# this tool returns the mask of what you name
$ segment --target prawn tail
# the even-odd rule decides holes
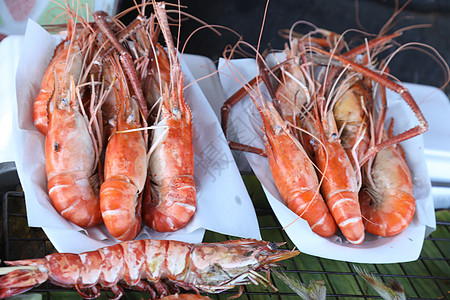
[[[147,201],[144,207],[144,219],[146,224],[155,230],[161,232],[174,231],[180,229],[186,225],[193,215],[196,210],[196,190],[193,176],[182,176],[170,179],[170,182],[162,185],[164,188],[161,189],[161,198],[165,200],[158,203],[151,201]]]
[[[354,244],[361,244],[364,240],[365,236],[364,229],[359,202],[358,194],[348,191],[342,191],[329,198],[327,202],[331,212],[342,233],[350,243]]]
[[[1,277],[0,278],[0,299],[6,298],[23,293],[47,281],[48,277],[48,273],[41,270],[35,266],[45,264],[45,259],[31,259],[29,260],[23,260],[11,262],[5,262],[6,264],[19,267],[12,267],[14,270]]]
[[[406,229],[412,221],[415,211],[415,198],[409,193],[399,190],[391,191],[388,196],[386,192],[384,196],[382,205],[375,204],[376,202],[367,190],[362,190],[360,194],[361,211],[365,221],[365,227],[366,231],[380,236],[388,237],[396,235]]]
[[[91,227],[101,223],[102,221],[98,196],[95,194],[93,189],[89,180],[83,172],[69,172],[53,176],[48,182],[48,192],[54,206],[61,216],[77,225],[81,227]]]
[[[135,185],[125,180],[115,179],[111,179],[104,182],[101,187],[100,196],[100,206],[104,223],[110,233],[116,238],[122,241],[131,240],[137,236],[141,226],[141,215],[140,211],[141,203],[141,195]],[[101,200],[106,199],[106,201]]]
[[[337,229],[336,223],[331,214],[322,196],[315,191],[311,190],[302,194],[302,198],[312,199],[302,204],[304,205],[299,206],[300,203],[292,201],[287,200],[287,206],[293,211],[307,221],[310,226],[312,231],[323,237],[327,237],[331,236],[336,233]]]

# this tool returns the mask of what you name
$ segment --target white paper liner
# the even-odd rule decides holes
[[[406,87],[411,91],[429,124],[429,130],[423,134],[425,148],[424,150],[428,166],[430,179],[437,182],[450,182],[450,172],[447,171],[450,169],[450,101],[443,91],[435,87],[416,84],[406,84]],[[450,208],[450,200],[448,204]]]
[[[0,132],[0,163],[3,162],[14,161],[14,153],[12,149],[13,130],[12,126],[13,122],[13,107],[15,107],[15,91],[13,87],[15,86],[15,73],[19,60],[19,53],[15,50],[20,49],[23,40],[17,36],[7,36],[0,44],[0,57],[3,58],[0,64],[0,72],[2,75],[2,79],[0,82],[0,102],[0,128],[3,128]]]
[[[44,151],[44,136],[34,127],[32,119],[32,106],[40,88],[42,78],[56,46],[61,39],[51,35],[36,23],[30,20],[27,27],[16,77],[17,108],[17,118],[14,135],[15,157],[17,169],[25,194],[29,227],[43,227],[50,239],[59,252],[78,252],[91,250],[118,242],[107,233],[104,224],[85,230],[62,218],[53,207],[47,194]],[[158,233],[146,227],[138,234],[137,239],[148,238],[185,240],[191,242],[201,242],[205,229],[234,236],[261,239],[255,211],[252,203],[214,113],[198,85],[194,83],[185,90],[185,97],[193,115],[194,170],[194,174],[197,190],[197,211],[185,228],[173,233]],[[194,81],[190,71],[182,60],[185,87]],[[64,238],[66,231],[69,238]]]
[[[436,228],[433,202],[431,195],[431,184],[429,179],[423,151],[423,139],[421,135],[403,143],[407,162],[412,174],[416,201],[416,213],[410,226],[401,233],[393,237],[385,238],[366,233],[366,240],[360,245],[354,245],[348,242],[342,237],[337,235],[327,238],[322,237],[312,232],[307,222],[302,219],[285,206],[274,183],[270,170],[267,159],[256,154],[246,153],[246,157],[255,174],[261,182],[269,202],[277,217],[287,234],[301,252],[325,258],[358,263],[392,263],[412,261],[417,259],[421,251],[425,235],[431,232]],[[258,125],[259,114],[248,96],[232,108],[228,125],[229,131],[229,139],[260,148],[265,149]],[[241,83],[250,81],[258,73],[254,59],[243,59],[227,60],[221,59],[219,63],[219,75],[227,99],[242,87]],[[387,93],[389,109],[387,120],[392,116],[396,116],[394,133],[400,132],[415,126],[417,121],[409,108],[399,95],[392,92]]]

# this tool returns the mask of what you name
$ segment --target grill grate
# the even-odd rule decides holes
[[[303,254],[286,262],[284,272],[292,278],[307,284],[312,280],[324,280],[327,290],[327,299],[382,299],[378,294],[361,279],[354,269],[355,265],[379,277],[384,281],[397,280],[404,288],[407,299],[443,299],[449,296],[450,284],[450,232],[449,211],[441,211],[436,213],[437,217],[437,230],[430,235],[425,241],[421,255],[417,261],[399,264],[355,264],[325,259]],[[2,239],[1,260],[10,260],[42,257],[56,251],[40,228],[31,228],[27,226],[24,196],[22,192],[10,191],[3,194],[2,213]],[[248,190],[257,208],[257,214],[263,239],[278,242],[286,241],[285,247],[291,249],[295,247],[281,227],[270,208],[261,195],[262,191],[258,187]],[[299,299],[298,295],[272,274],[272,281],[279,291],[274,292],[262,286],[246,286],[240,299]],[[69,296],[72,300],[76,292],[64,289],[45,283],[31,291],[42,293],[45,299],[62,299],[62,295]],[[234,238],[213,232],[207,231],[205,237],[206,242],[216,242]],[[208,295],[215,299],[226,299],[238,292],[236,289],[216,295]],[[142,293],[128,291],[122,299],[142,299]],[[243,175],[244,180],[249,188],[249,181],[253,187],[255,178]]]

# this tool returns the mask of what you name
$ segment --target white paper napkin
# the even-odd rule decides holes
[[[20,56],[20,51],[18,51],[21,47],[23,39],[23,36],[7,36],[0,44],[0,56],[1,60],[0,67],[0,74],[2,74],[0,82],[0,128],[3,128],[0,131],[0,163],[3,162],[14,161],[14,151],[12,151],[13,143],[13,121],[16,95],[15,84],[15,79],[16,71]]]

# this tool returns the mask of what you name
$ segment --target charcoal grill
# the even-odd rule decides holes
[[[450,284],[450,210],[436,211],[437,221],[437,230],[425,239],[422,252],[418,260],[413,262],[397,264],[355,264],[316,257],[304,254],[285,262],[283,271],[289,276],[308,285],[313,280],[323,280],[327,288],[327,299],[382,299],[371,287],[369,287],[355,271],[355,265],[379,277],[386,282],[396,280],[404,287],[407,299],[444,299],[449,296]],[[40,228],[29,228],[27,224],[24,193],[18,188],[2,191],[2,239],[1,260],[12,260],[28,258],[38,258],[56,251],[44,233]],[[287,242],[282,246],[292,250],[294,246],[284,231],[266,201],[264,194],[255,177],[251,175],[242,175],[255,206],[263,239],[278,242]],[[299,296],[275,276],[271,274],[273,283],[280,291],[275,292],[262,286],[246,286],[240,299],[299,299]],[[44,299],[81,299],[75,292],[46,283],[29,292],[42,294]],[[204,238],[205,242],[216,242],[234,238],[213,232],[207,231]],[[131,291],[127,291],[123,299],[138,299],[145,298],[146,294]],[[226,299],[239,291],[235,289],[216,295],[208,295],[215,299]]]

